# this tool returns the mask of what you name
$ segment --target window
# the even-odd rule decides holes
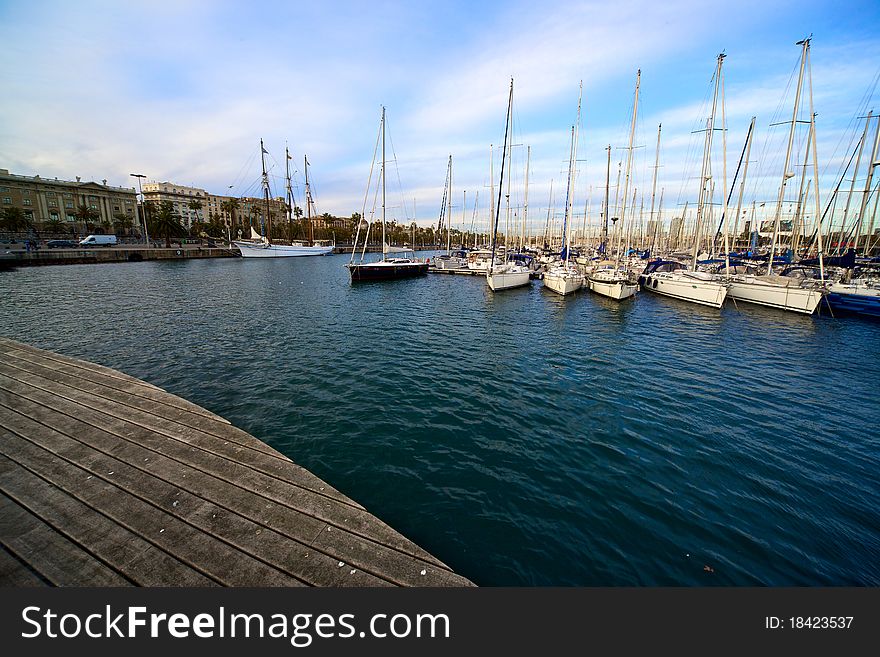
[[[67,208],[71,208],[71,210],[74,206],[73,202],[71,201],[65,201],[65,207]]]
[[[50,199],[48,202],[48,206],[51,207],[57,207],[57,201],[53,199]]]
[[[72,198],[72,194],[70,193],[63,193],[63,197],[66,198]]]
[[[30,195],[30,191],[28,190],[22,190],[22,196],[27,197],[31,196]]]
[[[67,216],[67,220],[70,222],[75,222],[76,220],[76,216],[73,214],[68,213]]]
[[[90,208],[92,209],[96,209],[97,211],[97,204],[90,204]]]
[[[6,204],[11,204],[12,202],[11,197],[3,197],[3,203]]]
[[[23,198],[23,204],[26,205],[31,205],[31,201],[29,198],[25,198],[24,200]]]
[[[115,205],[114,208],[115,211],[119,211],[120,210],[120,206],[119,205]]]
[[[46,194],[47,198],[54,198],[56,197],[56,193],[52,191],[47,191]]]
[[[50,219],[54,221],[58,221],[59,220],[59,216],[57,212],[50,212]]]

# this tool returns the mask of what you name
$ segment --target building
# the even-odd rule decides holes
[[[265,199],[253,197],[234,197],[210,194],[206,190],[165,181],[166,182],[148,182],[143,185],[143,200],[159,205],[163,201],[171,202],[175,212],[179,216],[181,224],[189,230],[195,222],[209,223],[213,220],[230,228],[234,223],[238,229],[249,224],[259,229],[265,206]],[[269,212],[273,223],[287,221],[287,206],[283,197],[269,200]],[[227,202],[235,200],[237,206],[234,211],[235,217],[227,208]],[[248,231],[242,230],[242,237],[250,237]]]
[[[193,223],[207,221],[206,202],[208,195],[206,191],[200,188],[191,187],[180,185],[165,181],[167,182],[148,182],[143,184],[142,192],[144,201],[152,203],[157,206],[166,201],[171,202],[176,214],[180,219],[180,223],[187,229],[191,228]]]
[[[0,169],[0,208],[17,207],[22,209],[27,220],[37,226],[57,221],[76,229],[84,228],[87,223],[108,230],[124,231],[139,226],[136,211],[137,197],[134,188],[108,186],[106,178],[99,183],[93,181],[83,182],[78,176],[75,182],[54,178],[48,179],[38,176],[11,175],[7,169]],[[93,212],[88,220],[77,216],[81,205]]]

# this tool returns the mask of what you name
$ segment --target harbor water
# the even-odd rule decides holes
[[[880,585],[880,322],[828,316],[806,316],[729,302],[719,311],[645,293],[621,304],[583,291],[563,299],[533,281],[530,286],[493,294],[481,277],[431,275],[409,280],[350,284],[345,256],[283,259],[229,259],[42,267],[0,273],[0,335],[119,369],[205,407],[285,453],[477,584],[508,586],[753,586]]]

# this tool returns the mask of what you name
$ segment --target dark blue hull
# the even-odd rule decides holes
[[[832,292],[826,296],[827,302],[835,314],[851,314],[870,317],[880,319],[880,297],[871,297],[860,295]]]

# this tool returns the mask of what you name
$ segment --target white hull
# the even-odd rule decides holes
[[[795,285],[783,285],[766,282],[754,277],[747,277],[740,279],[732,279],[729,283],[729,289],[728,296],[737,301],[742,301],[799,313],[812,314],[818,306],[822,297],[822,292],[817,289],[802,288]]]
[[[721,307],[728,293],[728,288],[724,284],[711,280],[704,280],[693,275],[700,272],[655,272],[643,277],[645,289],[655,293],[685,301],[717,308]]]
[[[610,281],[599,281],[590,279],[589,284],[590,290],[598,294],[617,300],[622,300],[634,296],[638,290],[638,286],[634,284],[629,284],[626,280]]]
[[[558,269],[552,269],[544,274],[543,281],[544,286],[556,293],[564,296],[575,292],[583,287],[585,282],[585,276],[574,268],[564,269],[560,268]]]
[[[516,271],[499,271],[487,272],[487,282],[490,288],[494,291],[498,291],[528,285],[530,280],[529,270],[518,267]]]
[[[289,257],[324,255],[330,254],[334,250],[334,246],[310,246],[269,244],[238,241],[233,241],[233,243],[240,251],[243,257],[255,257],[266,258]]]

